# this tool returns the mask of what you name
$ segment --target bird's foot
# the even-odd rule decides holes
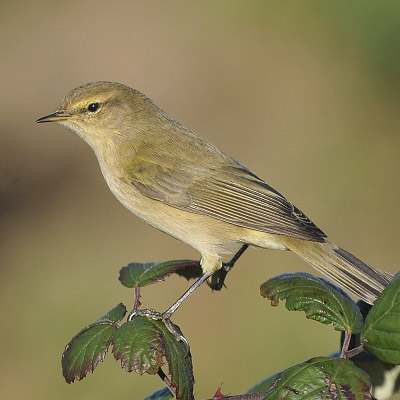
[[[149,318],[155,320],[162,320],[162,314],[158,312],[153,309],[145,309],[141,310],[137,309],[135,309],[131,311],[127,319],[129,320],[127,321],[132,321],[134,317],[139,316],[141,316]]]
[[[211,288],[213,290],[220,291],[224,286],[225,288],[225,280],[228,273],[231,269],[234,266],[229,263],[223,263],[222,268],[217,271],[211,276],[210,280],[211,280],[208,284]]]
[[[250,245],[244,244],[234,256],[230,261],[222,263],[222,267],[212,275],[210,283],[209,281],[209,286],[214,290],[220,291],[225,285],[225,280],[228,273],[234,266],[236,262],[249,246]]]
[[[153,309],[144,309],[140,310],[136,309],[132,310],[128,317],[128,321],[132,321],[134,317],[139,316],[149,318],[154,320],[163,321],[166,326],[178,342],[183,342],[184,346],[185,344],[187,354],[191,353],[190,350],[189,344],[187,340],[182,333],[180,329],[177,325],[173,324],[170,319],[171,313],[167,311],[163,313],[161,313]]]

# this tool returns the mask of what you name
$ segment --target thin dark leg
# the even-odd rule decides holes
[[[210,274],[204,274],[173,304],[168,310],[167,310],[162,314],[164,319],[169,319],[179,306],[203,283],[212,275]],[[230,269],[232,269],[235,263],[249,246],[248,244],[244,244],[228,263],[223,263],[222,268],[213,275],[213,277],[221,270],[221,274],[215,283],[219,289],[217,289],[213,285],[212,288],[216,290],[221,290],[224,283],[225,278]]]
[[[151,309],[139,310],[135,307],[128,317],[128,321],[130,321],[136,316],[143,316],[159,320],[163,320],[168,328],[178,341],[183,341],[187,348],[188,354],[190,350],[188,342],[177,327],[170,321],[172,315],[187,298],[211,276],[209,273],[204,273],[201,277],[197,279],[193,285],[169,308],[163,314]],[[224,284],[225,278],[230,269],[232,269],[235,263],[249,246],[245,243],[229,262],[223,264],[221,269],[212,275],[213,278],[219,273],[220,273],[214,282],[216,286],[209,285],[215,289],[220,290]]]
[[[236,262],[240,257],[247,249],[249,246],[248,244],[244,244],[229,262],[225,263],[223,263],[223,269],[231,270]]]
[[[222,268],[218,271],[214,273],[211,279],[210,287],[214,290],[221,290],[224,285],[224,282],[226,277],[228,273],[233,267],[236,262],[249,246],[248,244],[244,244],[229,262],[223,263]]]
[[[183,302],[200,286],[212,275],[210,274],[205,273],[199,278],[194,283],[173,305],[162,314],[162,317],[165,321],[165,319],[169,319],[172,315]]]
[[[130,313],[128,317],[128,321],[132,321],[135,316],[143,316],[157,320],[163,320],[166,325],[170,331],[175,337],[177,341],[183,341],[187,349],[187,353],[191,352],[190,351],[189,343],[183,335],[178,327],[174,325],[170,319],[172,315],[183,302],[206,280],[212,275],[206,273],[196,280],[194,284],[169,308],[162,314],[152,309],[148,309],[142,310],[135,309]]]
[[[204,273],[201,277],[197,279],[193,285],[174,303],[163,313],[161,314],[153,310],[139,310],[135,309],[130,315],[129,320],[136,315],[144,315],[153,318],[158,319],[169,320],[172,315],[187,298],[211,276],[209,273]],[[213,278],[221,271],[216,280],[210,285],[213,289],[220,290],[224,283],[225,278],[227,274],[233,267],[235,263],[249,246],[250,245],[244,244],[240,249],[229,262],[223,264],[221,269],[212,275]]]

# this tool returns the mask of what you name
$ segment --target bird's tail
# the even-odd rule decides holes
[[[392,275],[380,269],[369,266],[348,252],[328,241],[322,242],[315,242],[292,238],[288,238],[288,240],[285,244],[288,249],[294,252],[315,268],[327,276],[346,290],[351,292],[367,303],[372,304],[392,279]]]

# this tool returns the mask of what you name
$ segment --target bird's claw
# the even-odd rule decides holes
[[[153,309],[145,309],[141,310],[135,309],[130,312],[130,313],[127,319],[128,321],[132,321],[134,317],[139,316],[149,318],[154,320],[163,321],[168,329],[178,342],[182,342],[186,348],[186,354],[190,353],[189,343],[180,330],[179,327],[172,323],[170,319],[170,314],[166,312],[162,313],[158,312]]]
[[[132,321],[134,317],[139,316],[141,316],[149,318],[155,320],[163,320],[163,318],[162,314],[158,312],[153,309],[145,309],[141,310],[135,309],[130,312],[130,313],[127,319],[128,321]]]

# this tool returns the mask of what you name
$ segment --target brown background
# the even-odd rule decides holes
[[[77,331],[121,301],[130,306],[133,295],[117,282],[118,269],[127,263],[199,257],[195,251],[144,224],[123,208],[109,192],[91,150],[66,129],[52,124],[36,125],[34,120],[55,110],[62,97],[71,89],[89,81],[104,80],[118,81],[141,90],[177,119],[245,164],[299,207],[327,233],[331,239],[368,262],[396,273],[398,261],[398,230],[400,193],[399,164],[400,11],[388,2],[372,1],[301,2],[221,1],[176,1],[36,1],[3,1],[0,19],[1,40],[0,153],[0,298],[2,321],[0,332],[0,385],[3,398],[55,399],[140,398],[163,386],[159,378],[123,373],[111,356],[83,381],[68,386],[61,376],[60,359],[64,346]],[[224,393],[241,393],[265,376],[316,355],[327,355],[338,348],[338,333],[331,328],[305,319],[302,313],[288,313],[283,306],[272,308],[259,295],[259,284],[282,271],[314,271],[290,253],[251,250],[241,259],[227,281],[228,289],[216,294],[204,286],[173,316],[191,343],[199,399],[211,396],[222,382]],[[172,276],[165,282],[143,290],[143,301],[147,307],[166,308],[188,285],[186,281]]]

